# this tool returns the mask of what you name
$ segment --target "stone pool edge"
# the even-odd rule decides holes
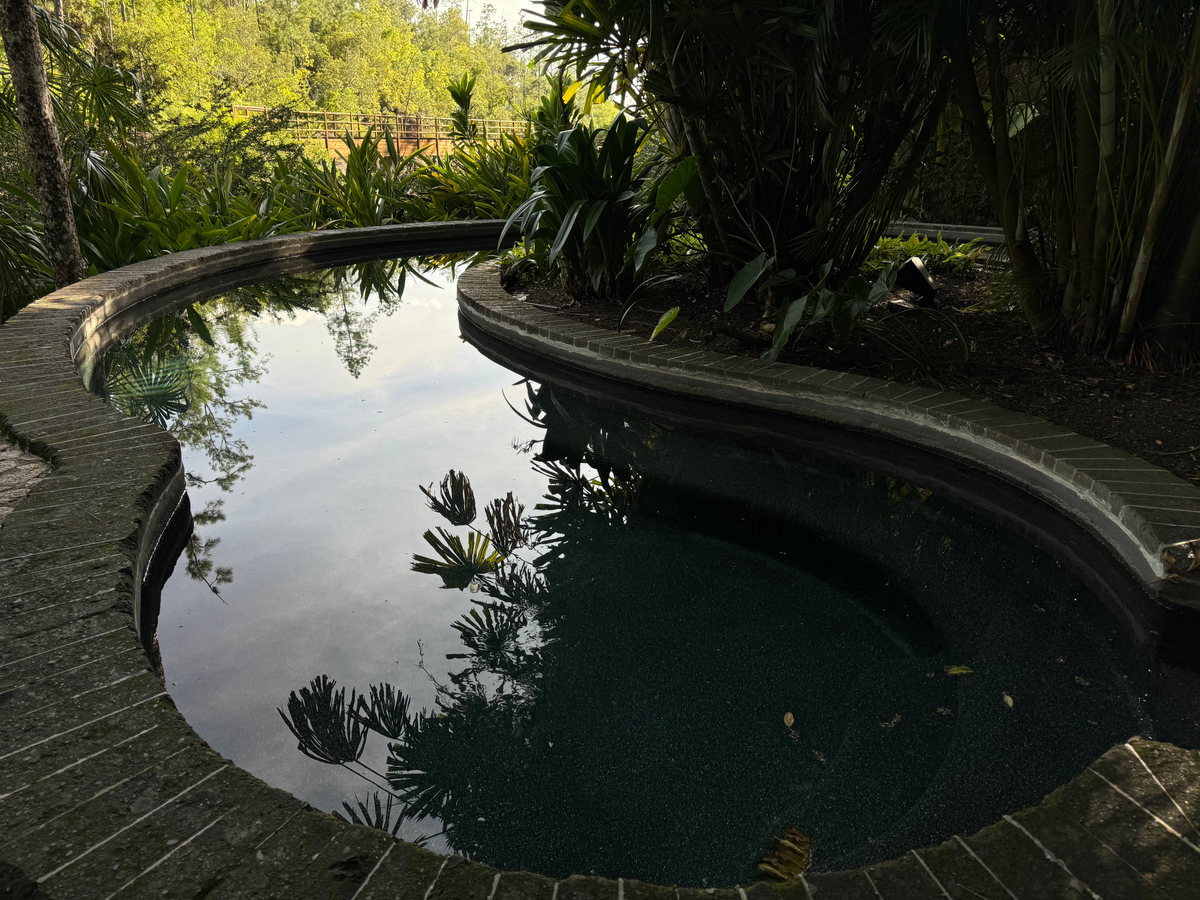
[[[79,357],[148,318],[220,288],[302,269],[435,249],[451,240],[481,244],[499,234],[499,222],[396,226],[280,237],[177,254],[95,277],[43,298],[0,327],[0,432],[54,465],[15,506],[0,530],[0,887],[24,897],[102,898],[192,895],[210,898],[391,897],[570,900],[574,898],[733,900],[749,897],[941,897],[956,885],[1014,889],[1023,897],[1049,896],[1020,887],[1028,872],[1061,885],[1067,868],[1046,862],[1047,846],[1069,859],[1078,842],[1077,828],[1044,803],[973,835],[856,872],[822,874],[783,888],[760,885],[709,892],[577,876],[557,882],[535,874],[502,872],[456,857],[441,857],[376,830],[345,824],[262,782],[215,753],[186,724],[144,653],[135,622],[142,576],[158,542],[162,525],[179,508],[183,495],[179,446],[168,433],[121,415],[83,388]],[[1054,794],[1061,810],[1085,801],[1093,811],[1128,802],[1154,812],[1157,837],[1191,833],[1183,808],[1194,811],[1194,798],[1164,805],[1163,796],[1200,772],[1198,756],[1164,745],[1138,741],[1114,748],[1078,779]],[[1101,870],[1114,864],[1095,841],[1086,847]],[[1094,796],[1101,783],[1120,785],[1120,792]],[[1113,823],[1088,821],[1102,836]]]
[[[1200,611],[1200,568],[1189,574],[1182,570],[1200,554],[1200,489],[1148,462],[1052,422],[958,394],[853,374],[656,344],[645,339],[569,320],[515,298],[501,287],[496,266],[487,263],[465,272],[458,282],[460,311],[470,323],[500,340],[580,370],[655,390],[699,399],[789,413],[871,433],[940,452],[998,474],[1058,507],[1102,540],[1160,603]]]

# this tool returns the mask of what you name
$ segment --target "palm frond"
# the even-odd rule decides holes
[[[436,535],[433,531],[425,531],[424,538],[437,553],[440,559],[434,559],[414,554],[412,571],[428,574],[436,574],[442,579],[444,588],[464,589],[480,576],[493,572],[503,556],[490,549],[490,537],[470,531],[465,547],[458,536],[438,527]]]
[[[429,508],[440,514],[453,525],[461,526],[470,524],[476,517],[476,504],[473,490],[466,475],[451,469],[440,485],[440,495],[436,498],[432,492],[432,484],[428,489],[420,485],[420,489],[428,499]]]
[[[277,709],[285,724],[298,741],[298,749],[305,755],[320,762],[341,765],[357,761],[362,755],[367,737],[367,731],[354,713],[358,698],[353,690],[348,706],[345,699],[345,689],[335,690],[336,682],[325,674],[311,681],[310,686],[291,693],[287,703],[289,715]]]

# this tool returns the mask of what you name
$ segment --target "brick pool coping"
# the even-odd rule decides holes
[[[475,898],[479,900],[625,898],[877,898],[1012,897],[1084,896],[1185,896],[1200,879],[1200,757],[1169,745],[1135,740],[1114,748],[1045,802],[980,831],[864,870],[816,875],[781,888],[761,884],[710,891],[577,876],[559,881],[526,873],[501,872],[458,857],[442,857],[373,829],[346,824],[249,775],[208,747],[178,714],[144,650],[139,628],[142,586],[166,526],[185,501],[179,445],[169,433],[123,416],[83,386],[105,346],[153,318],[192,300],[267,277],[379,257],[495,246],[501,223],[481,222],[397,226],[289,236],[176,254],[107,273],[45,297],[0,327],[0,432],[53,466],[13,506],[0,529],[0,896],[30,898],[192,897],[217,898]]]
[[[1148,462],[1052,422],[955,393],[835,371],[658,344],[641,337],[569,320],[509,295],[500,285],[497,268],[489,263],[465,272],[458,282],[460,313],[472,324],[501,341],[582,372],[681,397],[783,413],[872,433],[961,460],[1013,482],[1071,517],[1106,545],[1142,584],[1159,607],[1200,611],[1200,569],[1185,571],[1200,552],[1200,489]],[[1145,629],[1151,624],[1131,611],[1131,627]]]

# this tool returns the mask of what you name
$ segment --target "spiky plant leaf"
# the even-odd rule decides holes
[[[466,475],[451,469],[441,483],[439,497],[434,497],[431,484],[430,489],[420,485],[420,490],[427,496],[429,507],[441,515],[454,525],[461,526],[470,524],[476,517],[476,504],[473,490]]]
[[[287,702],[289,717],[281,708],[277,710],[287,727],[298,740],[298,749],[308,757],[321,762],[340,765],[358,761],[365,747],[368,732],[353,712],[358,700],[353,690],[348,707],[345,700],[345,689],[335,690],[336,682],[325,674],[311,681],[310,686],[291,693]]]
[[[517,503],[510,491],[503,500],[496,498],[485,508],[485,515],[489,525],[492,543],[501,555],[508,557],[518,548],[527,544],[529,537],[529,527],[524,518],[524,506]]]
[[[369,703],[366,696],[359,697],[356,712],[360,721],[368,728],[392,740],[400,740],[409,724],[408,712],[410,700],[403,692],[397,690],[387,682],[369,686]]]
[[[446,588],[466,588],[479,576],[493,572],[503,556],[491,550],[488,536],[470,532],[465,546],[458,536],[438,527],[436,535],[433,531],[425,531],[424,538],[438,554],[441,559],[434,559],[414,554],[412,571],[438,575]]]

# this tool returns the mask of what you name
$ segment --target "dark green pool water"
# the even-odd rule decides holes
[[[880,860],[978,828],[1040,799],[1117,741],[1153,731],[1154,670],[1095,596],[1047,556],[990,521],[915,484],[838,461],[602,408],[550,383],[524,382],[459,340],[450,276],[434,273],[441,290],[410,282],[402,300],[361,297],[323,275],[290,299],[227,297],[204,306],[218,346],[210,349],[183,331],[157,356],[184,372],[175,405],[153,407],[183,441],[198,534],[164,590],[158,634],[168,686],[186,717],[212,745],[258,775],[328,810],[374,818],[376,798],[396,797],[386,826],[499,867],[563,876],[577,872],[695,885],[748,883],[768,843],[790,825],[811,836],[815,869],[834,869]],[[451,507],[440,513],[426,500],[451,469],[467,477]],[[144,333],[110,363],[113,385],[145,345]]]

